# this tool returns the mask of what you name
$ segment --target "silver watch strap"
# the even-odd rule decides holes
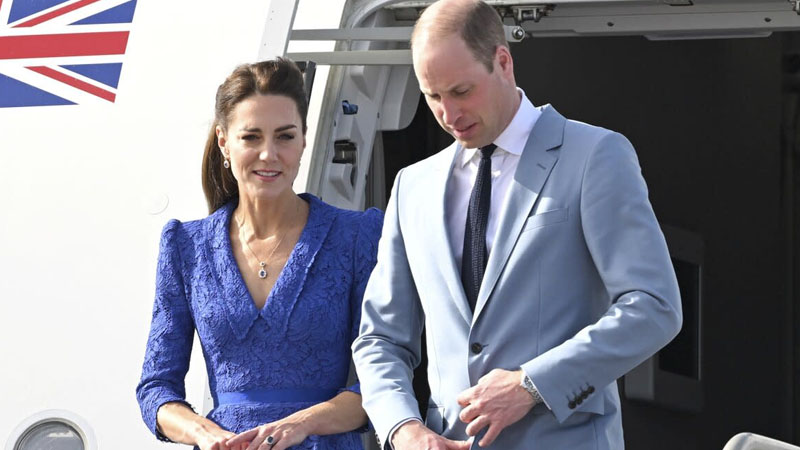
[[[543,399],[533,383],[530,377],[523,371],[520,384],[534,399],[534,405],[541,403],[543,403]]]

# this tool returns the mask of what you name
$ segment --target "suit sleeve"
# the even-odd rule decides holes
[[[413,370],[421,361],[421,336],[424,318],[416,288],[408,262],[401,228],[399,220],[401,171],[396,178],[385,216],[382,234],[378,247],[377,263],[367,284],[362,307],[360,334],[353,344],[354,361],[361,385],[364,407],[382,443],[386,444],[390,432],[397,424],[410,418],[420,418],[419,410],[412,386]]]
[[[648,194],[633,147],[622,135],[611,133],[600,139],[589,155],[584,170],[581,190],[580,217],[584,239],[598,273],[612,302],[607,311],[594,323],[580,330],[575,336],[524,364],[522,368],[531,378],[559,421],[563,422],[576,410],[576,406],[593,395],[601,395],[604,388],[649,357],[670,341],[681,329],[682,317],[679,289],[664,238],[648,199]]]
[[[156,290],[151,325],[140,382],[135,390],[143,419],[150,430],[161,440],[168,441],[157,429],[156,417],[158,409],[165,403],[175,401],[189,405],[185,400],[185,390],[184,379],[189,367],[193,338],[194,326],[185,294],[178,247],[180,226],[180,222],[173,220],[166,225],[162,233],[156,280]]]

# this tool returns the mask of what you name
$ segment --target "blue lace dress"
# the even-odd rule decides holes
[[[173,219],[165,226],[161,238],[153,316],[141,379],[136,391],[144,422],[159,439],[167,440],[156,428],[156,413],[160,406],[169,401],[185,402],[184,376],[188,370],[194,331],[198,333],[205,358],[210,389],[215,407],[207,416],[225,429],[236,433],[277,420],[321,401],[300,396],[300,401],[292,401],[293,393],[309,392],[329,398],[344,390],[359,392],[359,385],[345,387],[351,359],[350,346],[358,331],[361,301],[366,283],[374,265],[383,215],[376,209],[360,212],[342,210],[326,204],[314,196],[301,194],[310,206],[308,221],[262,309],[256,308],[243,280],[232,252],[229,236],[230,219],[236,203],[229,203],[202,220],[183,223]],[[310,437],[292,449],[362,449],[359,433],[355,432]],[[284,395],[278,402],[251,401],[249,392],[265,392]]]

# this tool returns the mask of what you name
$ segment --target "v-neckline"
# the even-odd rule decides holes
[[[261,309],[257,308],[251,294],[247,288],[240,270],[233,254],[230,237],[230,222],[232,213],[236,206],[235,202],[231,202],[210,216],[205,228],[207,257],[213,277],[217,280],[219,299],[225,306],[226,318],[234,334],[239,341],[243,340],[259,316],[264,320],[263,326],[271,333],[284,333],[287,329],[292,312],[296,306],[310,270],[318,252],[322,247],[335,219],[336,209],[327,205],[313,195],[304,193],[298,195],[310,205],[308,219],[295,245]]]
[[[235,258],[230,233],[230,229],[233,215],[236,205],[231,208],[224,226],[227,232],[225,236],[225,246],[228,250],[228,257],[235,269],[236,276],[235,281],[239,286],[243,290],[247,293],[247,298],[255,311],[262,313],[266,310],[274,293],[280,286],[283,281],[286,268],[290,266],[294,262],[297,249],[306,237],[312,218],[314,206],[314,202],[301,195],[300,198],[308,204],[309,208],[307,219],[297,240],[267,295],[263,305],[260,309],[256,303],[252,293],[249,289],[243,275],[241,268]]]

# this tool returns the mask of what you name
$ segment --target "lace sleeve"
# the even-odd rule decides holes
[[[150,331],[142,371],[141,379],[136,389],[136,394],[144,421],[150,430],[161,440],[169,440],[157,430],[156,416],[158,409],[165,403],[173,401],[184,403],[191,408],[185,400],[184,378],[188,370],[193,340],[194,326],[185,293],[180,257],[181,225],[179,221],[171,220],[162,231],[157,269],[155,297]]]
[[[362,301],[367,282],[377,261],[377,247],[381,232],[383,220],[383,212],[376,208],[371,208],[362,215],[354,251],[353,266],[354,274],[350,300],[351,310],[351,343],[355,340],[359,332]],[[340,389],[340,393],[346,391],[354,392],[360,395],[360,382],[356,383],[350,386]],[[374,429],[371,422],[368,418],[367,424],[353,431],[364,433]]]
[[[370,208],[361,217],[360,226],[355,245],[353,262],[354,268],[353,287],[350,300],[351,308],[351,343],[358,337],[360,322],[362,301],[367,282],[376,263],[377,247],[381,231],[383,219],[383,212],[376,208]],[[360,394],[360,383],[345,388],[348,390]]]

